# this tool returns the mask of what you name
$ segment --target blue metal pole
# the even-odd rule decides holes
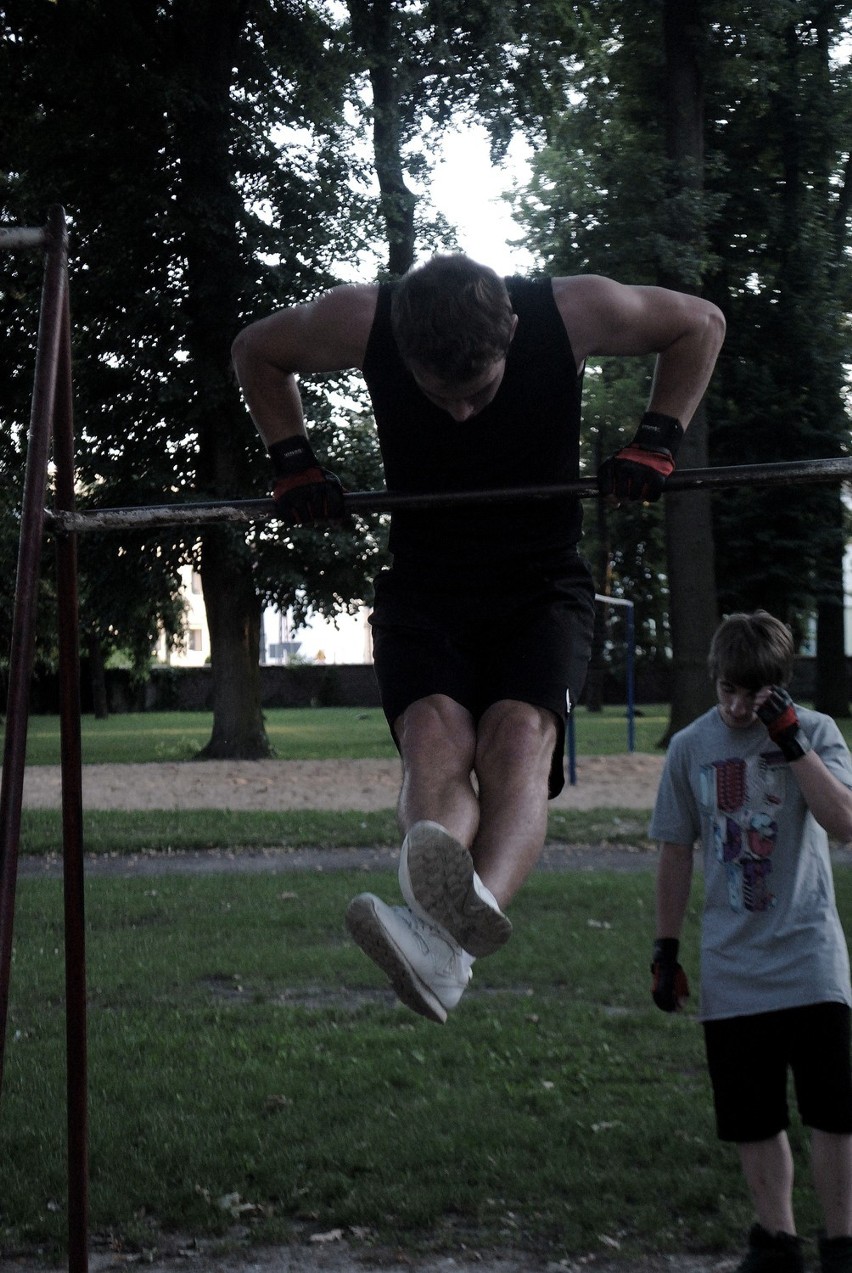
[[[631,601],[627,607],[626,638],[627,647],[626,668],[627,711],[628,727],[628,751],[632,754],[635,750],[635,700],[634,677],[635,641],[634,606]]]

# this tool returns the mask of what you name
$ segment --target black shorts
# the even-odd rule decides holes
[[[706,1052],[713,1091],[718,1136],[721,1140],[742,1143],[772,1139],[790,1124],[787,1097],[788,1073],[792,1071],[797,1107],[805,1126],[832,1134],[852,1134],[852,1069],[850,1065],[850,1009],[843,1003],[827,1002],[767,1013],[704,1022]]]
[[[488,707],[501,700],[517,700],[552,712],[558,724],[549,782],[549,795],[556,796],[564,785],[565,720],[584,687],[590,652],[594,613],[594,587],[587,568],[579,557],[572,557],[557,570],[528,566],[520,573],[471,574],[466,581],[427,580],[423,575],[391,569],[377,578],[372,619],[374,663],[384,712],[390,726],[408,706],[426,696],[442,694],[463,705],[477,722]]]

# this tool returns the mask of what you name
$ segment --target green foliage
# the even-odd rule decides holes
[[[852,113],[848,69],[832,65],[831,51],[852,11],[850,5],[754,6],[742,31],[725,28],[725,74],[712,82],[711,181],[725,200],[725,214],[715,227],[715,249],[719,267],[710,287],[724,299],[729,318],[727,347],[712,389],[714,403],[713,454],[720,464],[839,456],[848,450],[849,419],[843,403],[844,366],[852,350],[847,314],[852,272],[844,245],[848,243],[848,172],[844,175]],[[796,491],[754,490],[731,492],[715,503],[721,608],[763,605],[801,629],[803,618],[825,594],[824,564],[842,550],[835,492],[813,488]]]
[[[532,184],[517,200],[517,210],[549,272],[596,271],[641,284],[675,277],[681,286],[698,286],[726,312],[729,335],[708,394],[711,462],[735,464],[840,455],[848,449],[849,419],[844,403],[844,366],[850,360],[850,296],[848,139],[852,125],[852,96],[847,63],[832,60],[843,36],[848,38],[852,8],[848,3],[697,6],[705,99],[704,172],[676,171],[666,155],[665,120],[659,109],[664,7],[598,1],[585,7],[571,102],[549,121],[549,144],[537,153]],[[824,567],[843,547],[834,497],[824,488],[778,491],[747,488],[717,497],[714,514],[720,610],[764,605],[802,629],[803,617],[838,586]],[[639,641],[653,658],[665,642],[666,574],[656,510],[639,520],[646,547],[639,547],[630,518],[587,520],[587,552],[602,586],[605,560],[615,592],[640,598],[647,617],[637,612]],[[614,364],[587,376],[587,418],[605,437],[593,438],[589,466],[623,437],[621,430],[634,414],[641,387]]]
[[[349,68],[341,33],[320,4],[294,9],[262,3],[213,7],[182,0],[150,9],[82,0],[73,4],[6,7],[0,32],[11,75],[0,109],[5,165],[0,191],[0,215],[8,223],[40,224],[50,203],[63,203],[71,219],[71,288],[80,505],[115,506],[256,495],[269,484],[266,457],[231,379],[227,347],[241,324],[284,301],[303,298],[335,280],[330,264],[361,251],[370,234],[350,177],[351,131],[342,116]],[[109,649],[128,647],[143,661],[158,626],[178,631],[177,567],[190,559],[198,566],[199,542],[182,531],[142,537],[116,533],[87,541],[81,551],[83,627]],[[307,593],[316,609],[329,610],[364,594],[382,536],[314,533],[294,552],[276,543],[261,553],[259,533],[249,537],[261,594],[284,604]],[[36,312],[41,271],[16,258],[5,277],[0,318],[12,372],[0,391],[10,444],[3,458],[4,490],[20,489],[20,457],[14,447],[28,413],[35,329],[22,321]],[[369,450],[351,475],[359,486],[373,487],[379,465]],[[332,436],[347,418],[326,410],[324,424]]]

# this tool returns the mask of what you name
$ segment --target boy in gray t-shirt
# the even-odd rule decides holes
[[[662,843],[657,878],[657,936],[652,963],[654,1003],[667,1013],[681,1009],[689,989],[678,960],[679,940],[690,892],[695,841],[701,842],[706,880],[701,942],[701,1016],[720,1140],[735,1141],[757,1217],[739,1273],[801,1273],[803,1261],[792,1208],[793,1165],[788,1136],[787,1079],[792,1070],[800,1118],[810,1128],[813,1177],[826,1224],[819,1243],[822,1273],[852,1273],[852,1070],[850,1056],[852,990],[847,946],[835,904],[828,840],[852,841],[852,761],[837,725],[827,716],[795,707],[785,688],[793,671],[794,647],[789,630],[772,615],[759,611],[728,617],[715,633],[708,660],[719,704],[672,738],[649,832]]]

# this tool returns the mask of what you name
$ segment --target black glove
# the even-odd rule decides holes
[[[767,699],[756,710],[756,714],[766,727],[770,738],[780,750],[786,761],[794,761],[799,759],[811,750],[811,744],[801,728],[794,703],[785,689],[773,686]]]
[[[673,938],[660,938],[655,942],[652,959],[651,970],[653,977],[651,993],[656,1006],[665,1012],[672,1013],[681,1010],[685,1001],[689,996],[689,988],[686,974],[677,960],[679,941]]]
[[[614,455],[605,460],[598,470],[597,479],[599,492],[603,495],[612,495],[619,499],[629,499],[655,502],[660,498],[667,478],[674,470],[677,451],[685,432],[679,421],[673,417],[654,412],[645,412],[633,440]]]
[[[344,514],[344,499],[342,486],[336,475],[321,467],[305,437],[298,435],[272,444],[268,449],[276,479],[273,491],[273,498],[277,515],[288,524],[299,525],[316,521],[340,521]]]

